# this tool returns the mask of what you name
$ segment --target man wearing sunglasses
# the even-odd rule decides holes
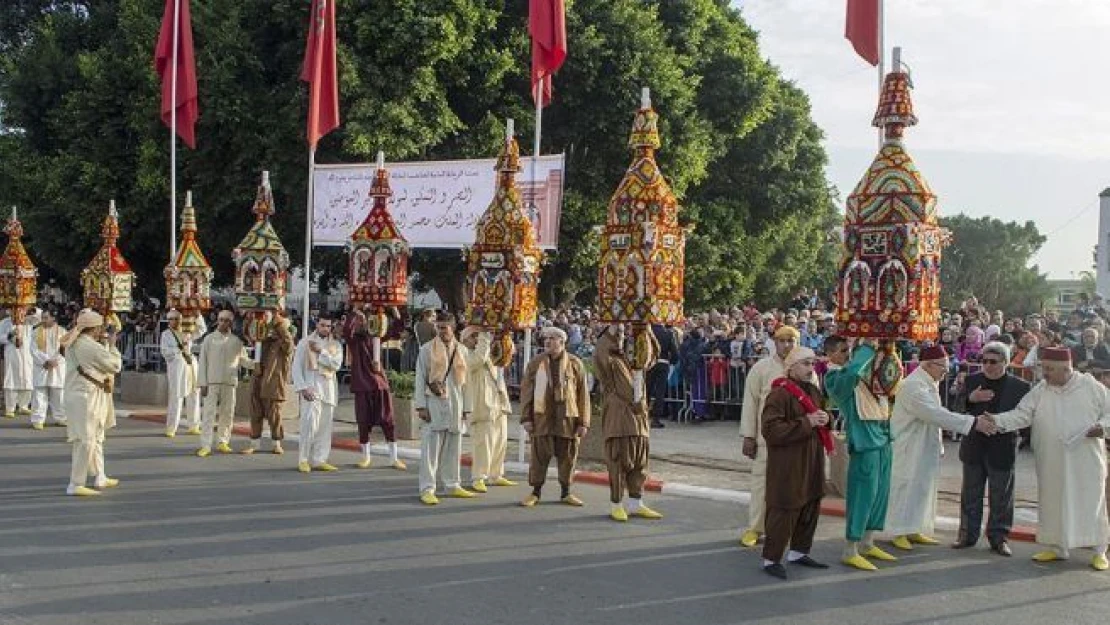
[[[962,440],[959,457],[963,464],[960,525],[957,541],[951,546],[956,549],[970,548],[978,542],[982,525],[984,491],[989,483],[989,512],[986,533],[993,552],[1008,557],[1013,554],[1008,544],[1008,536],[1013,523],[1015,466],[1018,433],[1014,432],[988,436],[973,430]],[[996,414],[1014,409],[1030,389],[1029,383],[1007,372],[1007,364],[1010,360],[1010,350],[1004,343],[992,341],[986,344],[981,353],[982,370],[967,377],[962,389],[968,413],[977,416],[987,412]]]

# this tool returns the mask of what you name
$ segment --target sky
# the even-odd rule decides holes
[[[1110,48],[1105,42],[1110,31],[1110,0],[885,0],[887,64],[892,46],[900,46],[914,84],[913,101],[920,124],[906,131],[906,147],[938,197],[941,214],[987,215],[1007,221],[1033,220],[1048,240],[1033,261],[1052,278],[1069,278],[1092,266],[1092,250],[1098,238],[1098,194],[1110,185]],[[815,122],[825,131],[829,179],[845,198],[865,172],[877,148],[877,132],[870,125],[877,100],[877,70],[858,57],[844,36],[845,0],[733,0],[759,35],[762,54],[809,94]]]

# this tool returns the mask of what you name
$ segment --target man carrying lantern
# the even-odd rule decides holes
[[[503,368],[495,365],[491,357],[492,335],[476,326],[468,326],[461,334],[461,340],[468,350],[466,392],[471,396],[470,403],[472,410],[470,424],[470,436],[473,446],[471,473],[471,490],[481,493],[487,492],[487,485],[511,486],[516,484],[504,476],[504,467],[508,436],[508,416],[512,411]]]
[[[362,454],[362,459],[356,464],[360,468],[371,467],[370,440],[371,429],[376,426],[380,427],[388,446],[390,467],[404,472],[408,467],[398,458],[398,448],[395,438],[393,407],[391,388],[382,368],[380,359],[375,358],[372,336],[368,330],[366,313],[355,309],[348,317],[343,333],[349,355],[351,391],[354,395],[355,411]]]
[[[290,384],[294,344],[294,340],[290,331],[290,322],[286,317],[278,315],[267,324],[267,333],[261,342],[259,359],[254,368],[251,392],[250,421],[250,443],[240,452],[249,455],[260,449],[264,421],[269,428],[273,454],[279,455],[285,453],[282,444],[284,432],[281,420],[282,407],[286,399],[286,387]]]

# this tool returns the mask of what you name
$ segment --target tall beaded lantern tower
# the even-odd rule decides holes
[[[655,160],[655,152],[661,145],[657,115],[652,106],[649,90],[644,87],[628,144],[634,154],[632,162],[609,203],[606,222],[601,228],[598,282],[599,318],[603,323],[623,323],[631,325],[631,362],[636,380],[642,380],[644,370],[654,362],[650,324],[674,325],[684,321],[684,251],[687,231],[678,222],[679,204]]]
[[[8,242],[0,259],[0,307],[8,309],[14,324],[21,324],[25,320],[27,310],[37,303],[37,270],[28,255],[21,241],[24,232],[15,207],[13,208],[4,230],[8,237]]]
[[[466,290],[468,300],[465,315],[468,324],[482,327],[496,334],[490,356],[496,366],[508,366],[513,354],[513,331],[532,329],[537,319],[537,291],[543,254],[537,244],[535,230],[525,211],[521,194],[516,185],[516,174],[521,170],[519,146],[514,136],[514,122],[509,118],[506,128],[506,136],[497,160],[497,188],[493,200],[477,224],[475,244],[466,251],[468,274]]]
[[[173,262],[166,266],[164,271],[167,293],[167,306],[178,310],[181,315],[181,326],[183,332],[194,332],[196,325],[196,317],[208,311],[211,307],[210,291],[213,271],[196,241],[197,226],[191,191],[186,193],[186,200],[182,215],[181,241]]]
[[[81,277],[85,306],[94,310],[103,315],[107,323],[119,329],[122,325],[116,313],[131,311],[132,305],[132,292],[134,284],[134,274],[116,244],[120,235],[117,210],[115,200],[110,200],[109,211],[102,224],[101,233],[103,244],[87,267],[82,270]]]
[[[275,211],[268,171],[264,171],[252,210],[257,219],[240,244],[233,251],[233,259],[236,265],[236,306],[244,316],[244,332],[247,338],[257,344],[266,336],[267,316],[279,314],[285,309],[289,261],[289,256],[273,228],[270,219]]]
[[[387,308],[406,306],[408,299],[408,279],[407,266],[411,252],[407,241],[400,233],[387,207],[387,203],[392,194],[389,182],[389,174],[384,165],[384,153],[378,152],[375,178],[369,193],[373,204],[366,218],[351,236],[349,244],[349,303],[356,308],[369,308],[368,329],[373,338],[374,352],[378,354],[381,338],[385,337],[388,327]]]
[[[910,96],[911,80],[900,64],[900,49],[895,48],[893,71],[886,76],[873,125],[884,130],[884,142],[868,170],[847,200],[837,295],[837,322],[845,336],[879,339],[881,356],[876,362],[872,376],[872,390],[881,395],[892,395],[902,377],[902,367],[893,345],[894,339],[935,340],[938,334],[941,253],[949,238],[949,232],[937,224],[937,198],[903,146],[903,129],[917,124]]]

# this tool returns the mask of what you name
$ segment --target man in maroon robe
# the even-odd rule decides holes
[[[383,372],[380,360],[375,358],[372,336],[368,333],[366,314],[356,309],[349,317],[343,331],[349,357],[351,390],[355,399],[355,410],[363,458],[356,465],[361,468],[371,467],[370,444],[369,439],[371,429],[375,426],[380,427],[388,444],[391,467],[404,471],[407,467],[398,457],[397,445],[395,441],[392,399],[389,383]]]

